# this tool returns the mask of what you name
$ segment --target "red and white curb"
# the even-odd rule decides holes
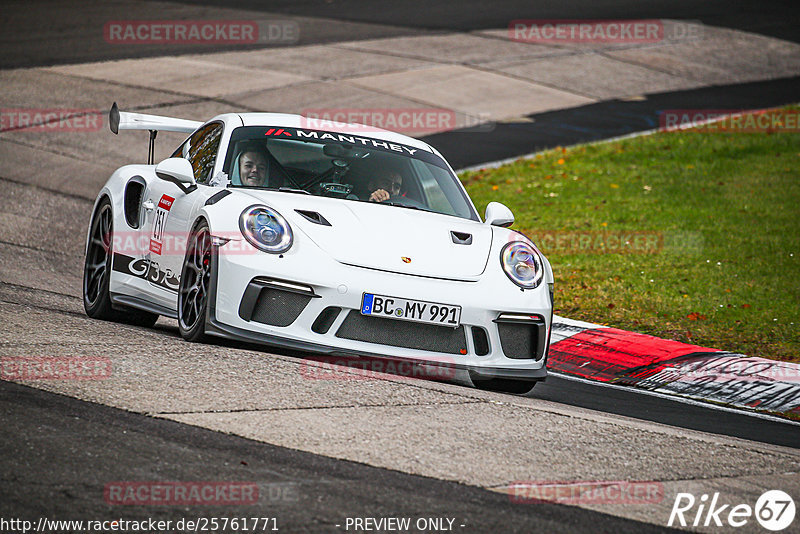
[[[650,391],[754,410],[800,415],[800,365],[737,354],[613,328],[554,316],[547,366],[549,370],[594,381],[643,389]]]

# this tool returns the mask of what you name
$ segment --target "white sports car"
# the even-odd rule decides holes
[[[90,317],[150,325],[161,315],[177,319],[181,335],[188,341],[200,341],[210,335],[316,353],[390,359],[420,368],[453,370],[455,382],[522,394],[546,377],[546,360],[552,319],[553,273],[547,260],[526,236],[509,229],[514,215],[501,203],[488,204],[483,222],[451,167],[432,146],[404,135],[355,124],[321,123],[296,115],[269,113],[227,113],[202,122],[119,111],[115,102],[110,113],[111,130],[150,130],[149,164],[126,165],[115,171],[97,196],[88,231],[83,289],[85,310]],[[153,165],[153,144],[158,130],[190,133],[170,158]]]

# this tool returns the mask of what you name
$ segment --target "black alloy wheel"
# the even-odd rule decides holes
[[[84,309],[89,317],[104,320],[122,322],[135,325],[148,327],[153,325],[158,318],[157,314],[131,308],[113,307],[110,296],[109,287],[113,257],[113,212],[111,204],[107,197],[100,202],[91,224],[85,259],[83,282],[83,297]]]
[[[201,222],[195,229],[190,237],[182,269],[179,287],[178,306],[179,329],[183,338],[192,342],[198,342],[205,339],[205,330],[206,316],[209,300],[209,288],[211,275],[212,246],[210,233],[206,222]]]

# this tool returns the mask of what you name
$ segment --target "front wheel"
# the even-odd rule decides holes
[[[152,326],[158,318],[157,314],[134,309],[114,309],[110,300],[109,286],[113,257],[112,245],[113,241],[113,212],[109,198],[104,198],[100,203],[91,223],[84,266],[83,287],[83,297],[84,309],[90,318],[119,322],[148,327]]]
[[[196,226],[190,237],[182,269],[179,287],[178,304],[178,318],[180,335],[186,340],[192,342],[200,342],[206,339],[205,329],[207,312],[209,300],[209,284],[211,276],[211,260],[212,252],[210,231],[207,224],[203,222]]]

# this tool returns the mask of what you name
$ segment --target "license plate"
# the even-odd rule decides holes
[[[459,326],[460,322],[461,307],[444,304],[364,293],[362,299],[361,314],[366,315],[438,325],[449,326],[454,328]]]

